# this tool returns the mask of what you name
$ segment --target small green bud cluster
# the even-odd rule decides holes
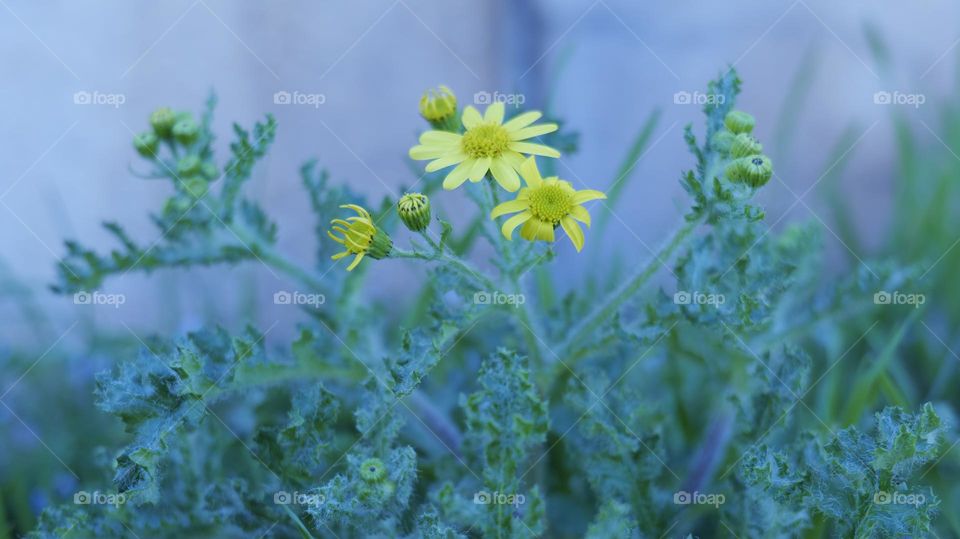
[[[175,213],[193,206],[194,200],[203,196],[208,192],[210,183],[219,177],[219,171],[216,165],[203,156],[209,156],[209,151],[204,147],[196,145],[201,138],[201,128],[190,112],[177,112],[167,107],[160,107],[149,116],[150,130],[138,134],[134,137],[133,144],[138,153],[145,158],[158,164],[156,174],[171,176],[180,195],[166,205]],[[168,161],[160,156],[162,146],[168,147],[173,159]]]
[[[160,142],[188,147],[198,141],[201,129],[193,117],[189,112],[176,112],[167,107],[160,107],[150,115],[149,122],[152,130],[137,134],[134,138],[133,144],[138,153],[147,159],[157,159]]]
[[[763,145],[751,134],[755,125],[754,117],[743,111],[734,110],[728,113],[723,121],[725,129],[715,134],[711,140],[711,144],[722,154],[728,155],[732,159],[726,166],[724,171],[727,178],[733,182],[746,185],[754,189],[761,187],[771,179],[773,172],[772,162],[763,152]]]

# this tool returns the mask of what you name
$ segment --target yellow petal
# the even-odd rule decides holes
[[[532,188],[539,187],[543,180],[536,163],[535,157],[531,157],[527,158],[520,167],[520,172],[526,182],[526,184]]]
[[[446,190],[452,190],[457,188],[467,180],[471,169],[475,164],[476,160],[467,160],[462,162],[446,176],[443,182],[443,188]]]
[[[490,164],[490,169],[496,181],[506,190],[510,192],[515,192],[520,188],[521,184],[520,179],[516,171],[501,159],[495,159]]]
[[[522,164],[525,159],[523,155],[517,152],[513,151],[505,151],[500,157],[505,161],[513,168],[519,171]]]
[[[603,192],[588,189],[577,191],[572,198],[572,203],[578,205],[588,201],[607,198]]]
[[[350,255],[350,251],[343,251],[332,256],[331,259],[334,260],[338,260]]]
[[[522,211],[529,208],[529,202],[525,200],[513,200],[507,202],[501,203],[492,210],[490,215],[491,219],[495,219],[503,215]]]
[[[508,132],[516,131],[528,126],[537,120],[543,115],[538,111],[529,111],[519,115],[506,122],[503,126]]]
[[[551,223],[547,223],[535,218],[532,218],[524,224],[524,226],[521,230],[521,236],[529,241],[542,240],[552,242],[554,239],[553,225]]]
[[[533,216],[529,211],[525,211],[508,219],[502,226],[501,231],[505,238],[512,241],[512,235],[516,227],[529,221]]]
[[[462,153],[455,154],[449,154],[439,158],[427,164],[425,168],[425,172],[432,172],[454,165],[458,164],[467,159],[466,155]]]
[[[535,155],[540,155],[548,157],[558,158],[562,155],[556,150],[547,146],[539,144],[523,142],[517,142],[515,141],[510,143],[510,149],[518,152]]]
[[[568,236],[578,252],[582,250],[584,243],[584,235],[582,230],[578,224],[570,217],[564,217],[561,221],[561,226]]]
[[[451,153],[455,148],[451,147],[442,147],[434,146],[418,145],[413,147],[409,151],[409,157],[415,160],[426,160],[435,159]]]
[[[472,106],[467,106],[464,110],[462,116],[462,121],[463,125],[466,129],[470,129],[482,123],[483,122],[483,118],[477,109]]]
[[[351,271],[358,265],[365,255],[365,253],[364,252],[360,252],[353,261],[347,268],[347,271]]]
[[[575,219],[583,223],[588,227],[592,226],[591,225],[591,218],[589,213],[586,209],[578,205],[574,205],[570,211],[570,216]]]
[[[472,168],[469,175],[469,179],[473,182],[478,182],[483,179],[487,171],[490,169],[491,161],[491,157],[486,157],[484,158],[476,159],[476,164]]]
[[[485,123],[502,124],[505,111],[504,105],[502,101],[497,101],[487,107],[483,118]]]
[[[556,131],[558,128],[557,124],[549,123],[551,124],[543,124],[527,127],[510,133],[510,139],[517,141],[535,137]]]

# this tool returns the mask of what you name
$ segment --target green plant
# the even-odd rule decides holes
[[[270,117],[250,132],[236,126],[230,157],[220,169],[213,155],[212,100],[199,122],[165,108],[154,115],[152,136],[139,135],[134,146],[153,168],[148,176],[167,178],[176,190],[156,217],[160,238],[150,246],[138,245],[115,223],[105,225],[121,245],[106,257],[70,241],[55,289],[65,294],[93,290],[115,273],[260,260],[322,300],[306,307],[298,338],[288,347],[268,348],[264,331],[213,328],[178,339],[151,341],[139,355],[97,378],[98,406],[122,420],[131,439],[112,459],[112,488],[89,476],[84,483],[122,498],[116,505],[66,505],[46,510],[34,537],[120,536],[129,531],[144,537],[274,536],[285,537],[658,537],[668,534],[767,536],[922,536],[930,534],[938,500],[921,481],[935,467],[947,429],[931,404],[914,413],[887,406],[870,419],[877,404],[905,404],[883,368],[870,368],[854,387],[844,418],[825,421],[807,401],[833,366],[815,370],[802,345],[836,309],[876,309],[872,294],[910,278],[910,272],[879,265],[827,290],[819,284],[818,235],[810,226],[771,233],[752,197],[774,174],[759,142],[735,139],[753,128],[754,118],[733,108],[741,83],[732,69],[710,84],[703,143],[688,126],[685,136],[696,165],[680,179],[692,202],[679,227],[632,275],[598,270],[560,299],[546,263],[576,254],[552,243],[563,230],[579,252],[590,216],[581,204],[604,196],[552,177],[550,161],[521,160],[512,153],[552,155],[575,150],[573,139],[551,122],[521,129],[544,144],[514,144],[496,130],[504,115],[492,106],[482,130],[468,134],[480,113],[464,110],[465,135],[443,115],[427,118],[446,132],[424,135],[410,157],[436,160],[428,170],[456,166],[443,177],[430,173],[419,188],[425,198],[462,184],[481,214],[462,231],[446,222],[441,194],[430,202],[437,226],[403,216],[413,235],[402,248],[395,196],[372,208],[308,162],[301,173],[317,219],[317,267],[300,267],[275,249],[276,223],[242,191],[257,160],[267,152],[277,126]],[[420,262],[430,273],[402,332],[383,308],[361,292],[373,266]],[[851,348],[885,366],[904,335],[900,331],[877,351],[853,341]],[[482,239],[493,247],[492,272],[471,261]],[[677,280],[674,291],[652,290],[652,280],[663,269]],[[329,260],[350,257],[352,271],[327,271]],[[908,325],[919,310],[897,309]],[[517,212],[498,229],[492,218]],[[588,233],[603,238],[607,219]],[[631,156],[650,135],[647,123]],[[503,203],[499,186],[518,195]],[[537,294],[527,292],[529,275],[536,278]],[[357,215],[337,220],[346,204]],[[613,188],[607,202],[613,206],[622,190]]]

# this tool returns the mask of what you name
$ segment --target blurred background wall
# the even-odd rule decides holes
[[[157,239],[147,213],[159,209],[168,186],[130,175],[139,165],[129,142],[158,105],[198,111],[212,88],[220,98],[216,121],[223,158],[233,120],[248,126],[268,112],[277,116],[280,128],[273,150],[248,187],[280,221],[281,249],[307,264],[312,263],[312,222],[296,171],[304,160],[316,157],[334,176],[377,200],[414,181],[405,157],[422,125],[415,106],[424,89],[445,82],[468,104],[476,92],[521,93],[530,108],[550,104],[581,137],[580,153],[564,158],[558,171],[579,186],[608,188],[633,137],[652,111],[662,112],[651,146],[635,165],[639,176],[615,211],[612,238],[594,238],[585,257],[567,255],[561,271],[582,276],[598,253],[621,252],[629,263],[638,264],[678,221],[686,202],[677,178],[692,163],[681,137],[684,124],[700,125],[699,106],[675,102],[675,93],[704,91],[706,81],[733,63],[745,82],[740,105],[758,116],[758,136],[767,142],[781,181],[772,181],[760,196],[775,229],[801,219],[822,223],[827,241],[834,239],[815,188],[798,201],[834,163],[830,152],[845,130],[855,133],[843,159],[842,191],[855,201],[855,225],[869,237],[882,238],[894,180],[890,105],[874,104],[876,91],[923,93],[926,105],[901,109],[934,146],[939,145],[933,104],[951,99],[955,86],[960,4],[949,2],[728,1],[723,3],[612,0],[441,2],[407,0],[230,2],[226,0],[51,2],[0,0],[0,107],[0,249],[8,290],[31,294],[59,327],[70,324],[80,307],[47,291],[66,237],[106,250],[110,247],[99,225],[104,219],[122,222],[141,243]],[[99,325],[127,324],[140,332],[164,332],[212,319],[231,323],[249,297],[265,305],[261,317],[275,319],[269,295],[283,284],[257,265],[126,277],[106,282],[106,290],[128,296],[122,311],[103,306],[93,316]],[[9,300],[3,307],[3,338],[20,341],[30,334]],[[411,272],[406,263],[376,264],[382,295]],[[277,91],[323,94],[319,107],[274,104]],[[868,29],[885,38],[896,70],[883,70],[871,52]],[[74,103],[77,92],[123,95],[120,106]],[[441,202],[448,211],[463,203],[462,193],[452,193]]]

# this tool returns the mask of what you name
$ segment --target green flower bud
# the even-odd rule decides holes
[[[772,162],[766,155],[758,155],[746,158],[749,162],[747,169],[747,183],[754,188],[758,188],[766,184],[772,178],[773,170]]]
[[[138,134],[134,137],[133,144],[138,153],[142,156],[151,159],[157,158],[156,154],[159,146],[159,139],[155,133],[147,131]]]
[[[736,136],[732,133],[726,130],[715,133],[711,140],[711,146],[718,151],[724,153],[729,153]]]
[[[430,225],[431,213],[430,202],[428,197],[420,193],[407,193],[401,197],[397,204],[398,212],[401,220],[408,229],[415,232],[420,232],[426,229]]]
[[[184,145],[192,144],[198,138],[199,132],[199,128],[195,121],[190,116],[179,120],[175,123],[172,129],[172,133],[178,142]]]
[[[457,101],[455,95],[448,87],[441,85],[435,90],[431,89],[424,93],[420,101],[419,109],[421,116],[431,124],[434,128],[449,131],[456,131],[459,127],[457,120]]]
[[[177,173],[181,178],[193,175],[201,171],[201,162],[199,157],[195,155],[187,155],[179,160],[177,167]]]
[[[161,138],[168,138],[171,134],[172,129],[177,120],[174,112],[169,107],[163,107],[154,111],[150,117],[150,123],[156,135]]]
[[[735,134],[746,133],[748,134],[752,132],[755,124],[755,120],[753,116],[741,111],[735,110],[728,113],[723,121],[726,128]]]
[[[194,198],[199,198],[205,195],[209,189],[209,185],[206,179],[198,176],[192,176],[187,178],[183,178],[180,183],[182,188],[185,193]]]
[[[735,138],[730,148],[730,153],[732,157],[737,158],[752,156],[761,154],[763,150],[761,143],[751,135],[744,133],[742,133],[735,136]]]
[[[730,163],[726,168],[725,173],[730,180],[739,183],[744,183],[753,188],[759,188],[766,184],[772,176],[773,172],[772,162],[766,155],[756,155],[755,156],[739,158]]]
[[[360,466],[360,475],[363,480],[369,483],[379,482],[386,478],[386,469],[384,464],[379,458],[368,458]]]

